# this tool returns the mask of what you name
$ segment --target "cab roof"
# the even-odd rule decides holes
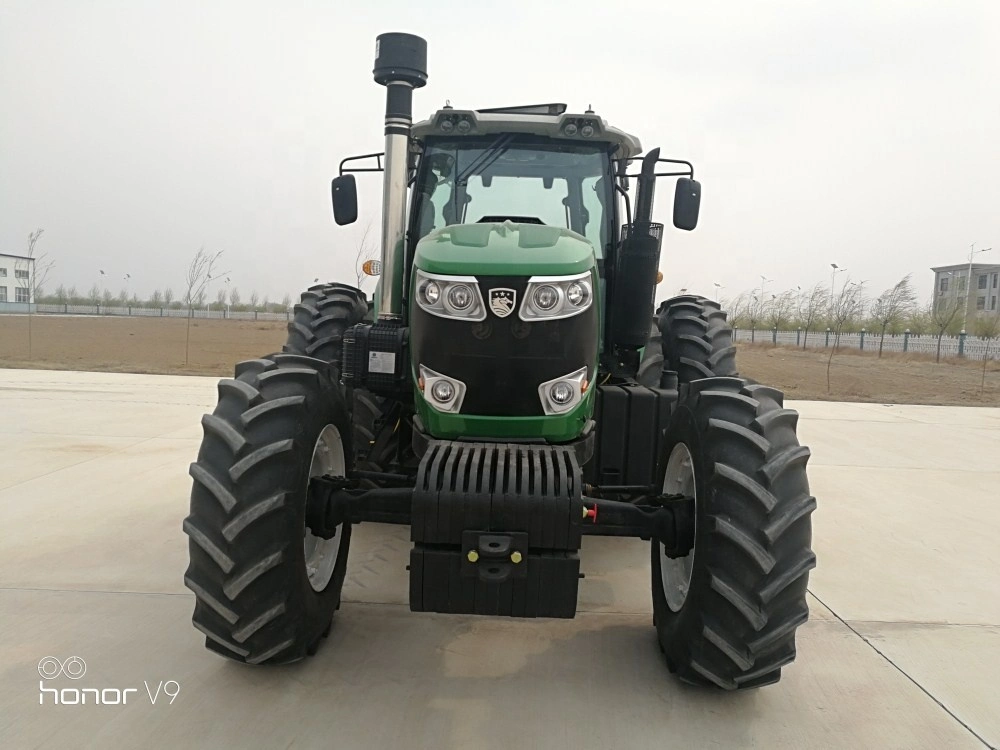
[[[466,110],[447,107],[439,110],[428,119],[413,124],[411,136],[421,141],[428,136],[476,136],[505,133],[526,133],[584,142],[606,142],[617,146],[613,158],[631,158],[641,153],[642,148],[638,138],[608,124],[605,120],[590,110],[582,114],[566,113],[566,104],[544,104],[474,110]]]

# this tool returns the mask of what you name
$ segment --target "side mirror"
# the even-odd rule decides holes
[[[674,200],[673,221],[675,228],[691,231],[697,226],[699,214],[701,190],[701,186],[699,182],[693,179],[682,177],[677,180]]]
[[[354,174],[346,174],[333,179],[331,186],[333,209],[335,221],[338,225],[346,225],[355,222],[358,217],[358,205],[356,183]]]

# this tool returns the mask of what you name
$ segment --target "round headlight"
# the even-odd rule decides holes
[[[428,304],[432,305],[436,304],[440,297],[440,288],[436,282],[432,281],[428,281],[424,286],[422,290],[423,297]]]
[[[470,132],[472,128],[472,125],[470,121],[466,119],[463,119],[458,122],[457,127],[457,131],[461,134],[466,134]]]
[[[455,126],[452,120],[448,119],[444,119],[439,126],[442,132],[449,133],[453,131]]]
[[[581,128],[580,132],[583,137],[592,137],[595,131],[592,125],[587,124]]]
[[[550,386],[549,395],[553,402],[560,405],[564,405],[570,402],[573,396],[574,390],[573,384],[566,381],[559,381]]]
[[[451,287],[448,292],[447,297],[449,303],[455,310],[465,310],[472,304],[474,297],[473,293],[469,286],[462,284],[458,284]]]
[[[533,294],[533,304],[540,310],[545,311],[552,310],[558,302],[558,292],[555,287],[548,285],[544,285],[536,288]]]
[[[431,395],[438,403],[448,403],[455,397],[455,389],[453,384],[449,380],[440,379],[435,382],[431,389]]]
[[[576,124],[571,122],[564,127],[564,131],[565,135],[570,136],[574,136],[578,133],[578,128]]]
[[[588,291],[586,287],[579,282],[573,282],[567,287],[566,296],[571,305],[576,306],[581,306],[587,301],[588,295]]]

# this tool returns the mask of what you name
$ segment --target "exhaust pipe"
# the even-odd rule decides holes
[[[379,320],[399,320],[402,316],[403,245],[406,227],[406,203],[408,172],[408,152],[412,114],[412,90],[424,86],[427,80],[427,43],[423,38],[405,33],[384,33],[377,37],[373,74],[375,82],[386,87],[384,185],[383,190],[382,237],[382,269]]]

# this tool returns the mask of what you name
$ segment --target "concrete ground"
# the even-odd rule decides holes
[[[652,631],[647,548],[630,540],[586,539],[579,616],[573,621],[526,621],[414,614],[406,608],[407,529],[369,525],[356,528],[344,605],[319,656],[288,668],[247,668],[210,654],[189,622],[194,598],[181,584],[188,544],[180,529],[191,487],[186,468],[199,448],[201,414],[215,406],[214,378],[0,370],[0,747],[87,747],[588,748],[744,747],[791,748],[973,748],[1000,744],[1000,569],[996,536],[1000,514],[1000,409],[799,402],[801,439],[814,449],[809,476],[820,507],[814,515],[814,545],[820,562],[810,581],[812,619],[798,631],[799,656],[778,685],[738,695],[684,687],[668,675]],[[39,686],[99,689],[107,702],[130,687],[126,705],[79,705],[39,704]],[[84,678],[40,680],[38,667],[77,670],[85,662]]]

